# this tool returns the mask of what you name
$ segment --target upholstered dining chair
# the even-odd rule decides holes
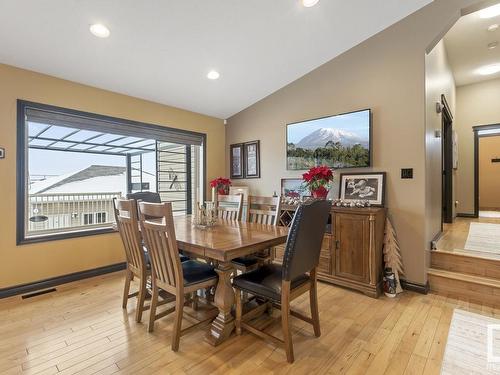
[[[161,203],[161,198],[159,193],[155,192],[152,192],[147,191],[143,192],[129,193],[126,195],[127,199],[131,199],[135,200],[137,204],[137,209],[138,207],[138,203],[140,202],[155,203]],[[181,262],[186,261],[190,259],[189,257],[181,253],[179,255],[181,259]],[[147,259],[148,261],[149,263],[149,259]],[[138,214],[139,216],[139,211]]]
[[[149,309],[145,305],[145,300],[147,293],[147,279],[150,273],[147,256],[143,248],[141,235],[139,231],[139,226],[136,201],[132,199],[131,200],[114,198],[114,211],[117,228],[123,243],[127,262],[122,308],[127,308],[128,299],[137,296],[136,321],[141,322],[143,311]],[[131,281],[135,276],[139,281],[139,291],[134,293],[130,294],[130,289]]]
[[[152,297],[148,329],[150,333],[154,328],[154,321],[170,313],[175,312],[175,316],[171,348],[174,352],[178,350],[181,335],[200,324],[209,322],[212,318],[201,321],[183,330],[181,326],[186,295],[216,285],[218,280],[218,276],[212,267],[205,263],[196,260],[180,261],[175,232],[171,203],[164,203],[160,204],[140,202],[139,206],[141,231],[149,252],[151,260]],[[156,312],[160,289],[175,296],[175,307],[166,310],[158,314]]]
[[[219,218],[227,220],[231,220],[240,221],[242,216],[243,200],[243,194],[238,194],[236,195],[218,195],[216,203],[217,214]]]
[[[246,214],[246,222],[277,226],[279,224],[279,220],[281,208],[281,196],[275,197],[248,196]],[[270,249],[266,249],[255,256],[250,256],[240,257],[233,259],[232,264],[238,271],[247,272],[255,269],[260,265],[270,260]]]
[[[318,265],[321,246],[331,207],[331,203],[325,200],[319,200],[300,205],[292,221],[288,237],[282,266],[273,264],[267,264],[255,270],[233,278],[233,285],[235,289],[236,307],[236,317],[235,321],[237,335],[241,334],[242,328],[262,337],[284,346],[288,362],[293,363],[294,356],[290,325],[290,315],[312,324],[315,336],[320,337],[320,327],[317,294],[317,288],[316,269]],[[242,307],[241,294],[242,290],[260,297],[280,307],[283,336],[283,340],[262,331],[251,325],[248,318],[255,315],[255,310],[251,310],[242,316]],[[311,318],[291,309],[290,302],[309,291]]]
[[[127,199],[133,199],[137,201],[142,201],[152,203],[161,203],[161,198],[159,193],[155,192],[152,192],[147,191],[143,192],[129,193],[126,195]]]

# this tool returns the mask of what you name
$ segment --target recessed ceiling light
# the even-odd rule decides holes
[[[319,1],[320,0],[302,0],[302,3],[304,7],[312,7],[316,5]]]
[[[92,24],[90,27],[90,32],[95,36],[101,38],[105,38],[109,37],[110,33],[110,31],[105,25],[101,24]]]
[[[212,80],[216,80],[220,77],[220,73],[214,70],[210,71],[207,75],[207,78]]]
[[[483,66],[476,70],[476,73],[480,75],[489,75],[494,74],[500,72],[500,64],[496,63],[498,64],[494,64]]]
[[[497,30],[499,27],[499,25],[497,24],[494,24],[490,25],[487,29],[487,30],[492,32]]]
[[[498,42],[496,41],[494,42],[492,42],[487,45],[488,49],[493,50],[491,49],[495,49],[498,45]]]
[[[479,17],[485,19],[492,18],[497,16],[500,15],[500,4],[497,4],[486,8],[479,11]]]

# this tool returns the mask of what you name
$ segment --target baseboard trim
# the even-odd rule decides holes
[[[457,213],[457,217],[470,218],[476,218],[478,217],[474,214],[468,213]]]
[[[402,288],[406,290],[413,291],[422,294],[426,294],[430,291],[430,287],[429,283],[423,284],[415,283],[400,279],[401,285]]]
[[[1,289],[0,290],[0,299],[14,296],[52,287],[59,285],[76,281],[122,270],[126,268],[126,262],[116,264],[78,272],[46,279],[34,282]]]

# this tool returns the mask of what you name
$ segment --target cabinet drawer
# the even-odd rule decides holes
[[[331,263],[331,257],[326,257],[320,256],[318,267],[317,269],[319,273],[330,274],[331,274],[331,268],[332,270]]]

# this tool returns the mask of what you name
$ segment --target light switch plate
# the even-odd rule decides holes
[[[4,148],[0,148],[0,159],[4,159],[5,157],[5,150]]]

